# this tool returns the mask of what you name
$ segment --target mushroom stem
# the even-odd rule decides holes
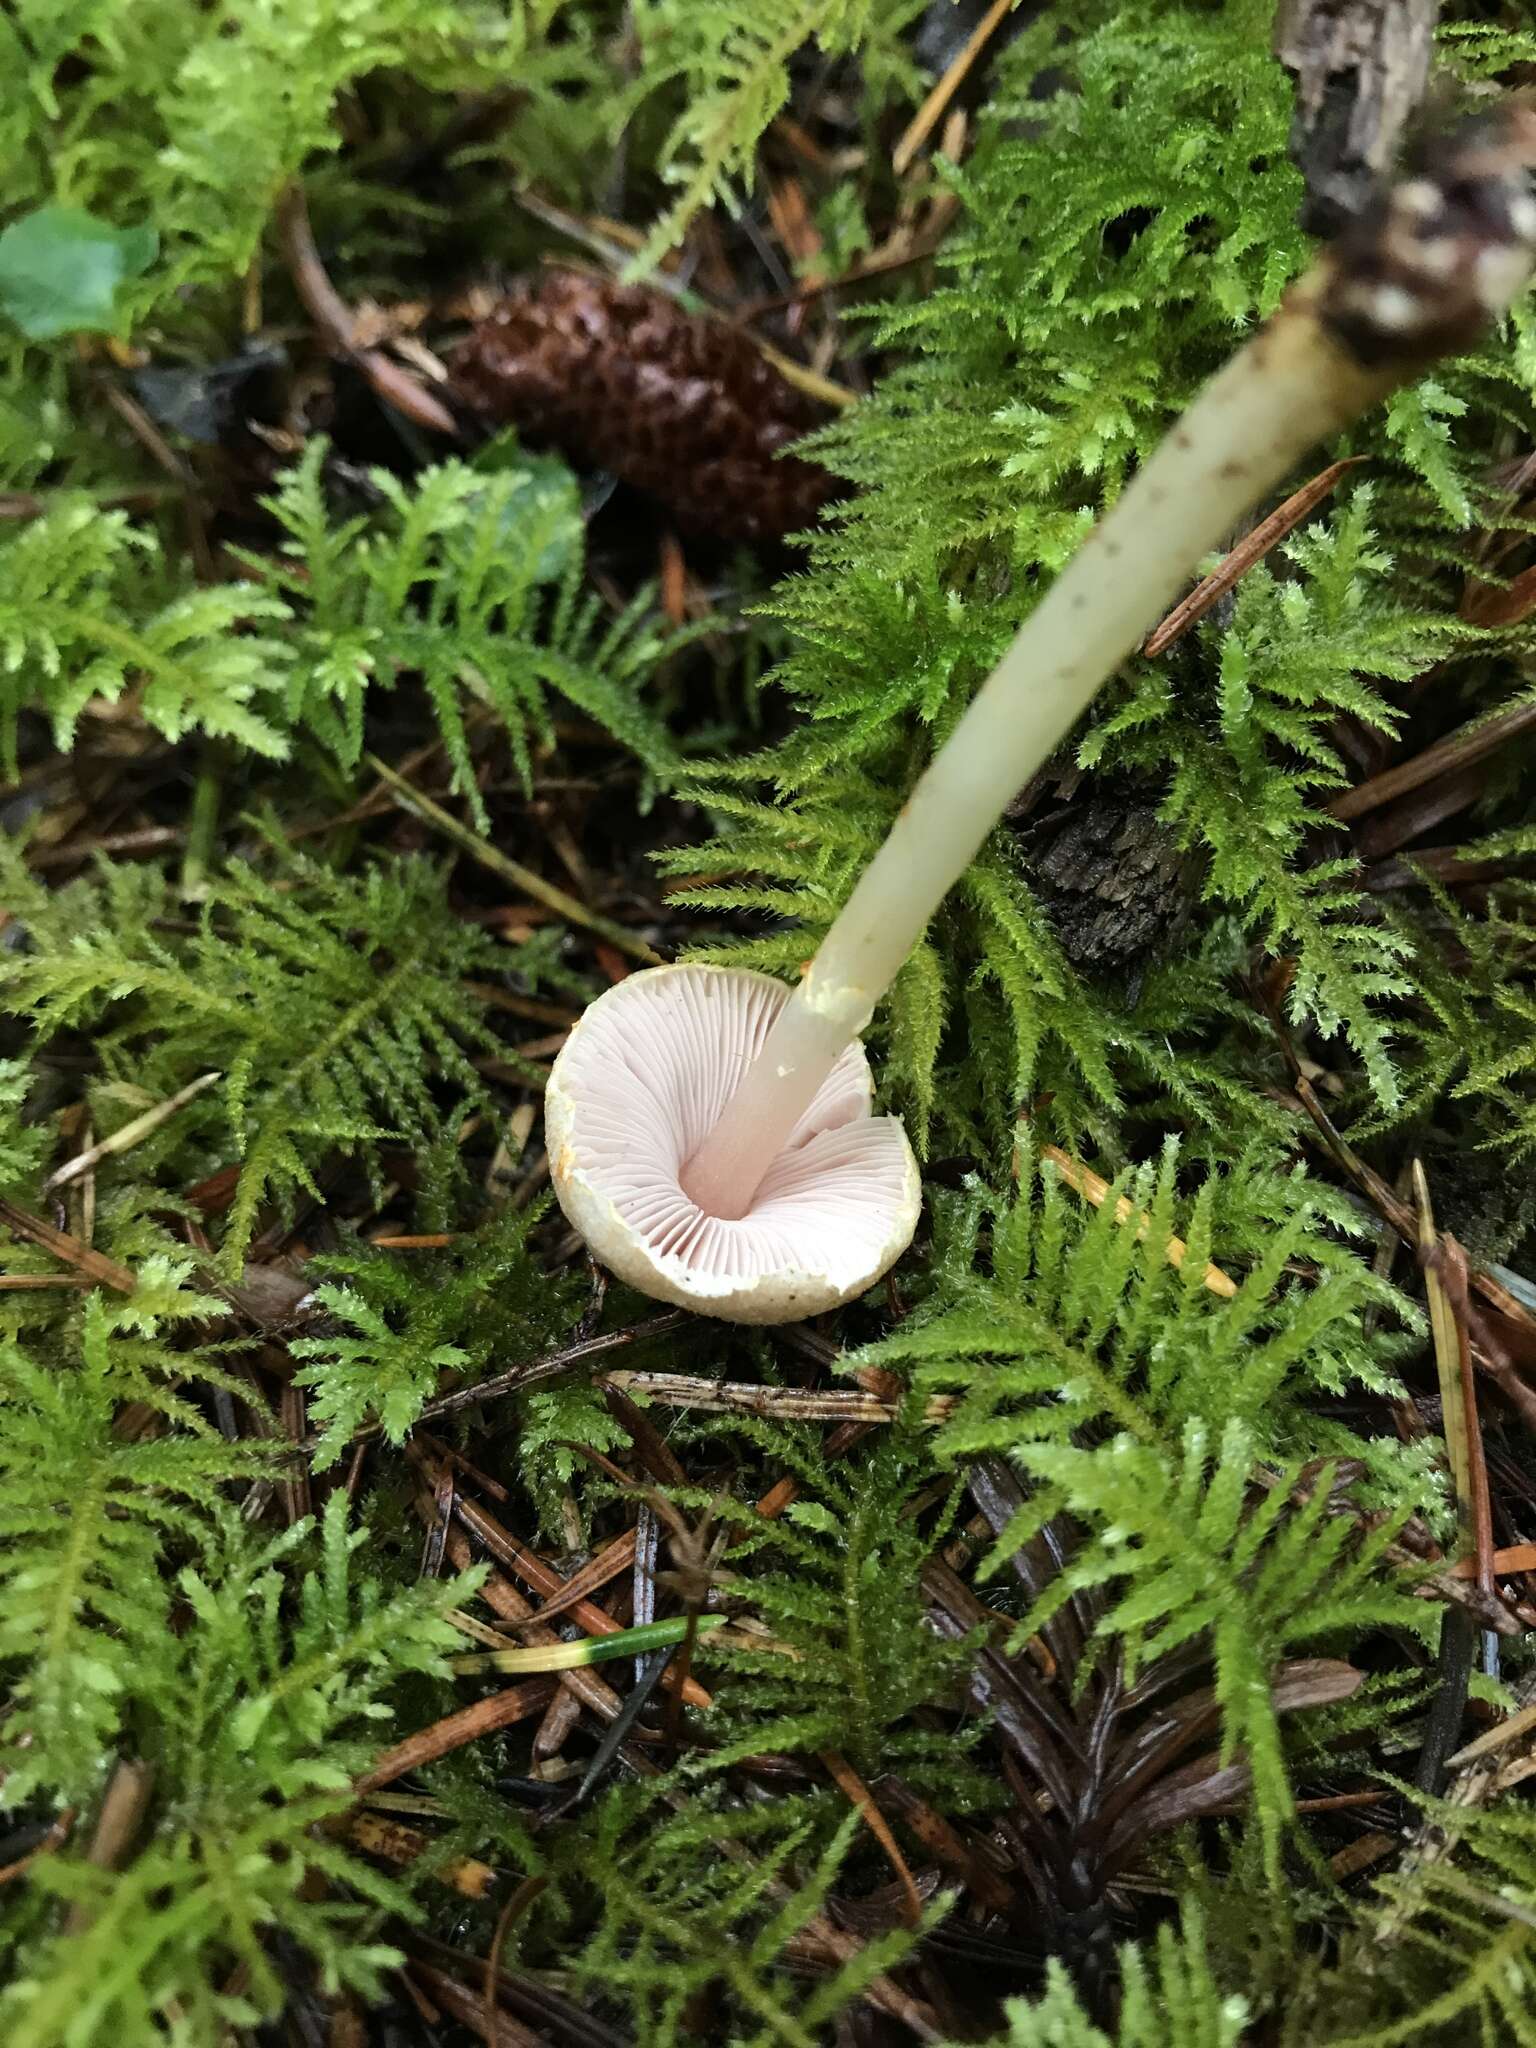
[[[1468,132],[1435,169],[1391,190],[1369,219],[1313,267],[1265,327],[1207,384],[1049,590],[921,778],[716,1124],[682,1171],[682,1188],[706,1214],[730,1220],[745,1215],[764,1175],[845,1046],[861,1032],[944,896],[974,858],[1005,806],[1155,622],[1196,564],[1315,443],[1330,436],[1442,354],[1464,347],[1526,280],[1536,253],[1536,211],[1523,172],[1536,155],[1536,117],[1516,110]]]

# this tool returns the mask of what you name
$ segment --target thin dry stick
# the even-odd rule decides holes
[[[637,1545],[636,1531],[631,1529],[613,1540],[564,1581],[561,1590],[551,1596],[536,1611],[539,1621],[547,1621],[585,1601],[634,1565]]]
[[[86,1246],[94,1245],[97,1186],[96,1170],[92,1167],[70,1188],[67,1201],[68,1228]],[[94,1143],[95,1133],[88,1106],[81,1102],[73,1115],[65,1119],[66,1130],[78,1122],[79,1136],[83,1150],[89,1151]]]
[[[605,1721],[615,1720],[623,1710],[623,1701],[614,1689],[590,1669],[575,1669],[562,1671],[559,1682],[577,1695],[583,1704]],[[479,1597],[505,1622],[527,1624],[534,1614],[530,1604],[502,1573],[492,1573],[480,1587]],[[454,1526],[447,1531],[445,1549],[449,1562],[460,1572],[479,1562],[462,1530]],[[552,1644],[560,1640],[554,1628],[535,1628],[527,1631],[533,1641]],[[424,1521],[431,1511],[431,1503],[418,1494],[415,1504]]]
[[[1418,1232],[1417,1214],[1350,1146],[1328,1116],[1309,1079],[1304,1074],[1275,1001],[1267,994],[1260,998],[1292,1076],[1292,1090],[1311,1119],[1327,1151],[1407,1246],[1417,1246]],[[1536,1339],[1536,1317],[1485,1268],[1477,1265],[1468,1270],[1468,1285],[1494,1310],[1532,1339]],[[1485,1355],[1500,1350],[1485,1319],[1468,1307],[1475,1353],[1488,1371],[1504,1386],[1501,1370],[1508,1362]],[[1536,1428],[1536,1391],[1521,1383],[1503,1389],[1531,1426]]]
[[[109,1136],[73,1157],[42,1183],[44,1192],[55,1190],[75,1180],[94,1167],[104,1158],[120,1156],[141,1142],[179,1111],[222,1078],[222,1072],[216,1070],[205,1073],[169,1097],[153,1106]]]
[[[489,2048],[502,2048],[506,2038],[501,2023],[503,2016],[497,1994],[501,1958],[507,1937],[513,1924],[546,1887],[548,1880],[542,1876],[529,1876],[521,1880],[509,1897],[498,1919],[486,1960],[483,1988],[483,2004],[489,2019]]]
[[[1420,1159],[1412,1161],[1412,1183],[1418,1218],[1417,1251],[1424,1273],[1440,1396],[1443,1433],[1447,1450],[1458,1517],[1464,1530],[1470,1526],[1471,1460],[1468,1438],[1469,1425],[1461,1376],[1460,1345],[1455,1314],[1435,1266],[1438,1238],[1428,1185]]]
[[[97,387],[154,461],[174,479],[182,493],[190,549],[198,582],[209,583],[215,581],[215,569],[197,477],[180,455],[171,447],[143,407],[122,390],[104,374],[97,379]]]
[[[1470,624],[1486,628],[1506,627],[1523,622],[1536,606],[1536,568],[1526,568],[1503,585],[1480,582],[1469,582],[1459,607],[1459,615]]]
[[[569,1591],[561,1576],[474,1502],[456,1494],[452,1513],[500,1564],[538,1592],[549,1597]],[[571,1600],[567,1609],[572,1620],[589,1635],[601,1636],[620,1632],[622,1625],[591,1599],[579,1595]],[[531,1608],[520,1624],[531,1641],[554,1640],[541,1611]],[[705,1708],[712,1704],[711,1697],[698,1683],[690,1681],[685,1691],[689,1703]],[[430,1461],[422,1460],[426,1470],[433,1471]]]
[[[98,855],[128,855],[153,851],[178,844],[186,837],[180,827],[151,826],[85,839],[70,839],[54,845],[29,847],[26,856],[28,867],[35,870],[78,862],[83,863]]]
[[[1332,817],[1346,822],[1379,807],[1451,770],[1466,768],[1487,757],[1509,741],[1536,726],[1536,697],[1491,718],[1467,724],[1406,762],[1389,769],[1332,799],[1326,808]]]
[[[1466,1258],[1455,1238],[1436,1233],[1427,1183],[1420,1162],[1414,1161],[1414,1186],[1420,1221],[1420,1255],[1431,1297],[1431,1313],[1441,1385],[1442,1415],[1457,1488],[1458,1519],[1473,1541],[1478,1589],[1491,1597],[1495,1592],[1491,1503],[1475,1384]],[[1454,1414],[1458,1443],[1452,1447],[1451,1421]]]
[[[134,1292],[136,1281],[131,1271],[7,1199],[0,1196],[0,1221],[17,1235],[39,1246],[70,1265],[92,1284],[104,1284],[126,1295]]]
[[[922,1901],[911,1871],[884,1816],[866,1785],[840,1753],[828,1750],[819,1753],[820,1760],[878,1841],[903,1889],[908,1924],[916,1928],[922,1916]]]
[[[1250,569],[1280,542],[1330,494],[1344,474],[1367,458],[1349,457],[1333,463],[1288,498],[1245,536],[1201,582],[1177,605],[1147,637],[1141,652],[1149,658],[1162,654],[1203,617]]]
[[[1475,803],[1484,793],[1487,779],[1474,767],[1437,779],[1419,791],[1381,810],[1373,821],[1366,823],[1356,835],[1355,850],[1359,860],[1370,862],[1383,861]],[[1417,855],[1408,855],[1397,867],[1419,867]],[[1385,881],[1388,870],[1377,869],[1377,882]]]
[[[32,1847],[12,1862],[0,1867],[0,1886],[7,1884],[25,1873],[37,1859],[53,1852],[69,1838],[76,1815],[76,1808],[64,1808]]]
[[[730,316],[735,324],[746,324],[774,312],[802,305],[828,293],[909,268],[930,258],[938,246],[937,240],[927,240],[923,245],[900,255],[853,266],[836,276],[805,282],[789,290],[744,302]]]
[[[435,1722],[387,1750],[353,1785],[353,1792],[360,1798],[473,1742],[530,1717],[544,1707],[558,1688],[552,1677],[536,1677],[505,1689]]]
[[[858,403],[858,394],[796,361],[759,337],[749,336],[761,356],[790,385],[823,403],[838,409],[850,408]]]
[[[1536,1571],[1536,1543],[1524,1542],[1494,1550],[1491,1559],[1491,1567],[1496,1578]],[[1477,1573],[1476,1559],[1463,1559],[1450,1569],[1454,1577],[1472,1578]]]
[[[279,232],[297,293],[332,352],[354,363],[385,402],[424,429],[457,437],[459,429],[451,412],[400,365],[378,350],[359,348],[354,344],[355,317],[326,274],[315,244],[303,188],[295,181],[282,193],[276,210]]]
[[[444,834],[480,865],[537,901],[563,919],[593,931],[631,957],[651,965],[660,964],[661,956],[645,943],[613,921],[594,913],[572,896],[493,847],[372,753],[364,757],[369,768],[386,784],[398,805]]]
[[[1507,1747],[1518,1738],[1536,1729],[1536,1703],[1519,1709],[1475,1739],[1448,1759],[1449,1764],[1460,1767],[1494,1754]]]
[[[138,1759],[121,1759],[115,1767],[105,1792],[85,1860],[99,1869],[110,1870],[117,1868],[137,1837],[149,1804],[155,1776],[154,1765]],[[71,1910],[65,1925],[65,1936],[78,1936],[92,1924],[92,1908],[78,1902]]]
[[[988,42],[1017,0],[994,0],[986,14],[930,91],[899,140],[892,154],[892,169],[897,177],[903,176],[917,153],[942,118],[951,101]]]
[[[1053,1144],[1041,1147],[1041,1158],[1051,1162],[1070,1186],[1096,1207],[1102,1206],[1110,1192],[1110,1186],[1101,1177]],[[1239,1292],[1238,1283],[1214,1263],[1207,1263],[1201,1279],[1205,1287],[1222,1298],[1233,1299]],[[1128,1198],[1122,1195],[1116,1198],[1115,1211],[1116,1221],[1123,1224],[1135,1218],[1138,1238],[1144,1238],[1151,1221],[1145,1211],[1135,1208]],[[1165,1258],[1176,1268],[1182,1268],[1188,1250],[1187,1243],[1175,1235],[1170,1235],[1164,1247]]]
[[[566,1741],[579,1724],[581,1713],[580,1705],[569,1692],[558,1690],[553,1695],[532,1741],[532,1755],[535,1762],[541,1765],[560,1755]]]
[[[984,1857],[983,1852],[900,1777],[890,1773],[882,1780],[882,1794],[895,1808],[931,1857],[950,1871],[989,1912],[1012,1916],[1020,1902],[1011,1884]]]
[[[171,486],[143,485],[120,489],[82,493],[103,509],[119,507],[137,512],[149,512],[180,495],[179,490]],[[41,492],[20,492],[0,491],[0,519],[30,519],[40,517],[64,495],[66,487],[59,487]]]
[[[593,1384],[629,1395],[638,1394],[660,1406],[715,1412],[750,1414],[778,1421],[890,1423],[901,1413],[901,1402],[860,1390],[804,1390],[667,1373],[619,1372],[599,1377]],[[942,1422],[954,1411],[955,1396],[934,1396],[927,1402],[922,1419],[930,1425]]]
[[[302,1388],[291,1381],[282,1387],[278,1405],[279,1419],[282,1431],[294,1447],[294,1454],[285,1460],[279,1487],[286,1523],[291,1527],[311,1514],[313,1505],[310,1463],[304,1455],[307,1406]]]
[[[1457,1773],[1441,1800],[1439,1812],[1427,1818],[1406,1851],[1397,1875],[1396,1898],[1373,1938],[1378,1949],[1390,1947],[1401,1939],[1412,1917],[1422,1871],[1449,1861],[1466,1829],[1455,1810],[1478,1809],[1530,1774],[1529,1741],[1521,1741],[1526,1754],[1501,1762],[1500,1754],[1518,1738],[1527,1738],[1536,1719],[1536,1705],[1531,1701],[1536,1682],[1528,1674],[1521,1682],[1516,1695],[1516,1710],[1506,1722],[1457,1753],[1450,1761],[1457,1765]],[[1369,1951],[1360,1958],[1369,1967]]]
[[[479,2035],[489,2048],[545,2048],[545,2040],[503,2009],[494,2014],[481,1998],[444,1971],[417,1959],[411,1962],[410,1969],[423,1978],[434,1999],[462,2026]]]
[[[684,1310],[672,1311],[607,1334],[573,1343],[543,1357],[438,1399],[423,1409],[420,1420],[425,1422],[512,1393],[522,1391],[562,1375],[588,1359],[628,1347],[642,1339],[671,1335],[693,1320]],[[376,1427],[365,1434],[377,1434]]]
[[[1377,1173],[1356,1154],[1333,1125],[1311,1085],[1294,1064],[1294,1052],[1282,1033],[1282,1042],[1293,1065],[1293,1087],[1335,1160],[1408,1245],[1417,1245],[1418,1227],[1415,1212],[1402,1203]],[[1497,1337],[1489,1318],[1475,1309],[1469,1300],[1464,1311],[1474,1360],[1495,1383],[1531,1431],[1536,1432],[1536,1390],[1523,1379]],[[1529,1335],[1533,1324],[1529,1311],[1480,1266],[1467,1272],[1468,1286],[1480,1293],[1492,1308]]]
[[[568,1027],[578,1021],[580,1012],[569,1007],[504,991],[491,983],[466,978],[460,985],[468,992],[487,1005],[531,1021]]]
[[[449,1610],[445,1618],[456,1628],[469,1637],[491,1650],[512,1649],[519,1647],[515,1638],[472,1615],[462,1608]]]

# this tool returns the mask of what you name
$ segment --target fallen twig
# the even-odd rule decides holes
[[[1418,1256],[1424,1272],[1441,1399],[1442,1423],[1451,1470],[1459,1525],[1474,1543],[1478,1585],[1486,1594],[1494,1592],[1492,1518],[1472,1364],[1468,1316],[1466,1259],[1456,1241],[1437,1232],[1427,1182],[1421,1162],[1413,1161],[1413,1184],[1418,1215]]]
[[[20,1855],[10,1862],[0,1867],[0,1887],[12,1881],[26,1872],[37,1859],[53,1852],[69,1838],[76,1815],[76,1808],[64,1808],[49,1824],[38,1829],[35,1841]]]
[[[915,1927],[921,1923],[922,1901],[911,1871],[887,1822],[866,1785],[841,1754],[834,1751],[822,1751],[819,1758],[881,1846],[904,1893],[908,1926]]]
[[[1350,821],[1452,770],[1466,768],[1498,750],[1504,744],[1536,726],[1536,697],[1489,718],[1467,724],[1410,759],[1334,797],[1326,807],[1329,814],[1340,821]]]
[[[568,1583],[550,1566],[519,1541],[478,1504],[455,1493],[452,1514],[504,1569],[509,1570],[535,1591],[548,1597],[571,1593]],[[558,1602],[558,1610],[569,1612],[571,1619],[591,1637],[605,1637],[621,1632],[622,1625],[583,1593]],[[521,1624],[532,1641],[557,1640],[547,1626],[546,1613],[531,1608]],[[690,1704],[706,1708],[712,1704],[711,1695],[695,1682],[685,1681],[685,1696]],[[416,1460],[433,1479],[451,1467],[418,1453]]]
[[[328,277],[316,248],[303,189],[296,180],[280,196],[277,207],[278,230],[296,290],[330,351],[355,364],[379,396],[395,410],[427,430],[457,437],[459,430],[454,415],[409,372],[378,349],[359,348],[354,344],[355,317]]]
[[[892,170],[897,177],[903,176],[919,150],[942,118],[951,101],[988,42],[1017,0],[994,0],[986,14],[932,88],[898,141],[892,155]]]
[[[5,1198],[0,1197],[0,1220],[17,1235],[39,1246],[73,1267],[93,1284],[103,1284],[125,1294],[133,1293],[137,1284],[132,1272],[70,1235]]]
[[[554,1677],[535,1676],[436,1721],[385,1752],[354,1784],[353,1790],[359,1796],[382,1788],[400,1777],[416,1771],[471,1742],[527,1719],[545,1705],[557,1689]]]
[[[749,1414],[778,1421],[889,1423],[898,1419],[902,1402],[860,1390],[805,1390],[676,1374],[623,1371],[603,1376],[594,1383],[665,1406],[711,1412]],[[943,1423],[953,1411],[957,1397],[936,1395],[926,1402],[922,1419],[929,1424]]]
[[[1289,497],[1244,537],[1149,634],[1140,651],[1149,659],[1163,653],[1214,607],[1260,559],[1280,542],[1328,496],[1345,473],[1366,459],[1350,456],[1330,465]]]
[[[92,1837],[85,1854],[85,1861],[98,1869],[115,1870],[131,1848],[141,1828],[154,1785],[155,1766],[143,1760],[123,1758],[115,1766],[102,1799]],[[66,1937],[76,1937],[88,1929],[94,1917],[91,1907],[79,1901],[72,1909],[65,1924]]]
[[[650,965],[660,964],[661,955],[613,921],[595,913],[575,898],[493,847],[372,753],[364,757],[369,768],[386,784],[398,805],[445,835],[482,866],[533,898],[563,919],[597,933],[631,957]]]
[[[451,1393],[427,1405],[418,1419],[426,1421],[541,1384],[561,1376],[585,1360],[619,1350],[645,1338],[670,1336],[689,1323],[698,1324],[698,1320],[678,1309],[613,1332],[571,1344],[534,1361]]]
[[[120,1156],[142,1141],[179,1111],[222,1078],[221,1071],[210,1071],[202,1075],[171,1096],[156,1104],[109,1136],[76,1155],[53,1173],[43,1184],[43,1192],[53,1191],[77,1179],[105,1158]]]

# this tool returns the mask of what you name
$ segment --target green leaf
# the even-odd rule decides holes
[[[528,573],[532,584],[555,583],[581,560],[584,542],[580,490],[573,472],[557,455],[527,453],[513,431],[509,430],[495,436],[478,451],[467,466],[476,473],[494,475],[510,472],[519,477],[516,493],[506,507],[501,520],[508,539],[516,544],[526,528],[542,536],[541,546]]]
[[[118,229],[77,207],[46,206],[29,213],[0,232],[0,307],[29,339],[45,340],[72,333],[104,331],[115,325],[117,294],[122,283],[147,271],[158,251],[158,237],[153,227]]]

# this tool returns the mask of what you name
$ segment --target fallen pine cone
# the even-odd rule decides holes
[[[839,486],[824,469],[795,455],[775,459],[777,451],[819,423],[818,408],[772,369],[746,337],[722,321],[688,315],[659,292],[572,272],[556,272],[505,298],[450,355],[452,386],[465,404],[654,495],[683,529],[731,541],[768,542],[810,525]]]

